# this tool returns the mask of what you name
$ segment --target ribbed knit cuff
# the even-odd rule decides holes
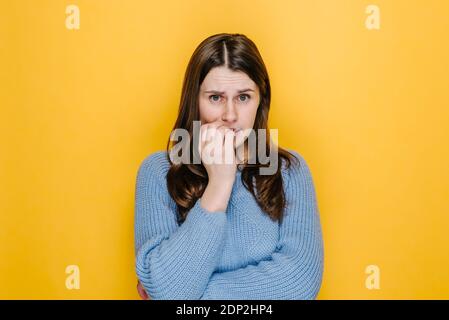
[[[197,200],[197,201],[188,214],[186,219],[192,219],[196,221],[199,219],[205,220],[209,223],[216,226],[221,226],[225,224],[226,220],[226,212],[224,211],[211,212],[201,206],[201,198]]]

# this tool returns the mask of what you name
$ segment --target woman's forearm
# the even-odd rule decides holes
[[[210,212],[225,212],[229,201],[232,190],[233,185],[233,181],[209,181],[209,182],[201,198],[201,206],[206,210]]]

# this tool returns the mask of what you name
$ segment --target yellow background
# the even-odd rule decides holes
[[[449,298],[449,175],[448,171],[449,111],[449,2],[445,0],[411,1],[407,0],[251,1],[136,1],[106,0],[66,1],[46,0],[12,1],[2,0],[0,6],[0,214],[0,299],[57,299],[137,299],[134,259],[133,227],[135,179],[139,163],[150,153],[163,149],[176,116],[184,72],[193,50],[207,36],[222,32],[247,34],[258,45],[270,73],[273,94],[270,127],[279,129],[280,146],[296,149],[308,161],[316,186],[324,237],[325,270],[319,299],[358,299]],[[74,264],[80,267],[80,290],[65,289],[65,266]],[[380,267],[380,290],[368,290],[365,286],[365,267],[372,264]],[[65,7],[74,3],[80,7],[80,30],[67,30]],[[380,7],[380,31],[365,28],[366,8],[371,3]]]

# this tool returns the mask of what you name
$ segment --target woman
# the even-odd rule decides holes
[[[267,128],[270,99],[270,84],[267,71],[256,45],[242,34],[218,34],[205,39],[194,52],[187,67],[183,85],[178,117],[173,129],[185,129],[192,139],[186,143],[168,141],[167,150],[152,153],[140,165],[136,181],[135,237],[136,268],[139,294],[145,299],[284,299],[315,299],[320,289],[323,270],[323,246],[319,214],[313,180],[306,162],[297,152],[284,150],[277,146],[276,159],[279,164],[273,174],[260,174],[260,169],[267,166],[257,159],[253,162],[255,153],[250,146],[249,131]],[[174,146],[190,146],[189,161],[197,151],[201,160],[198,164],[193,161],[173,162]],[[206,162],[207,150],[218,150],[221,146],[225,152],[209,152],[222,161],[225,153],[232,149],[231,161]],[[194,121],[202,121],[197,142],[194,137]],[[273,146],[268,136],[265,146],[271,150]]]

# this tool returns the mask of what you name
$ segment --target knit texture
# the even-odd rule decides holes
[[[178,226],[176,204],[167,191],[166,175],[170,166],[166,151],[158,151],[147,156],[140,165],[137,175],[135,201],[135,239],[136,273],[146,291],[153,300],[165,299],[176,300],[276,300],[315,299],[320,289],[323,271],[323,244],[319,213],[314,185],[310,171],[303,157],[293,150],[288,150],[300,160],[293,163],[289,170],[282,162],[282,173],[287,204],[282,223],[272,220],[260,208],[241,180],[241,171],[237,170],[236,177],[226,212],[210,212],[202,208],[200,198],[189,212],[184,223]]]

